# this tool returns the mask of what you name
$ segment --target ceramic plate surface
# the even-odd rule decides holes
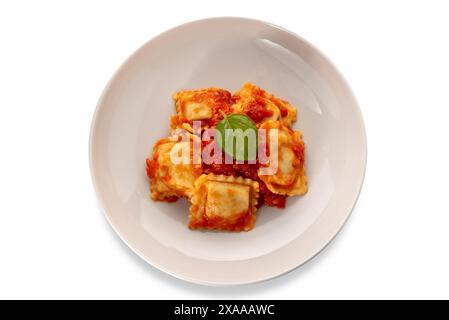
[[[167,31],[147,43],[133,54],[114,75],[100,98],[92,124],[90,140],[90,166],[95,189],[109,221],[115,230],[131,249],[150,264],[172,275],[191,282],[218,285],[253,283],[281,275],[303,264],[323,249],[336,235],[350,214],[359,194],[364,177],[366,158],[366,137],[361,113],[348,85],[330,61],[303,39],[279,27],[259,21],[240,18],[216,18],[192,22]],[[259,210],[255,228],[251,232],[231,233],[190,231],[187,227],[188,203],[184,200],[173,203],[154,202],[149,197],[149,184],[145,171],[145,160],[150,154],[156,140],[168,135],[169,118],[175,111],[171,95],[182,89],[195,89],[216,86],[235,92],[246,82],[251,82],[298,107],[298,121],[293,128],[302,131],[306,147],[306,168],[309,179],[309,191],[305,196],[289,198],[285,210],[264,207]]]

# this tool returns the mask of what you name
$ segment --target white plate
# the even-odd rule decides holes
[[[90,147],[90,162],[92,177],[98,197],[113,228],[135,253],[154,266],[181,279],[202,284],[221,285],[252,283],[279,276],[303,264],[323,249],[339,231],[350,214],[362,186],[366,161],[366,137],[361,113],[348,85],[331,62],[305,40],[283,29],[261,21],[239,18],[216,18],[192,22],[167,31],[147,43],[133,54],[119,69],[108,84],[98,104],[91,128]],[[287,208],[283,210],[265,207],[260,210],[255,228],[251,232],[231,233],[191,231],[187,228],[188,204],[184,200],[173,203],[153,202],[149,197],[149,184],[145,171],[145,158],[149,156],[155,141],[168,135],[169,116],[175,112],[171,96],[176,91],[187,88],[222,87],[234,92],[246,82],[252,82],[299,107],[299,120],[294,127],[303,131],[306,147],[306,165],[310,188],[307,195],[288,199]]]

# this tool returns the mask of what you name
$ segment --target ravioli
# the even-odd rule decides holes
[[[150,181],[151,198],[156,201],[173,202],[184,196],[190,204],[188,219],[188,227],[193,230],[216,230],[238,232],[251,230],[255,226],[257,209],[264,205],[285,209],[287,200],[290,196],[306,194],[308,185],[304,162],[304,144],[301,133],[291,128],[297,117],[297,109],[285,101],[250,83],[246,83],[240,90],[233,94],[226,90],[217,87],[195,90],[183,90],[173,95],[176,112],[170,119],[171,136],[157,141],[150,158],[146,160],[147,175]],[[214,132],[206,129],[216,129],[222,119],[219,129],[241,129],[251,127],[260,132],[265,129],[269,138],[269,134],[274,128],[278,130],[276,153],[269,149],[274,158],[265,163],[259,154],[256,161],[235,161],[235,151],[238,145],[227,154],[222,152],[222,146],[216,141]],[[259,151],[264,147],[263,140],[259,134]],[[265,170],[275,168],[268,176]],[[232,114],[239,114],[239,116],[225,117]]]
[[[308,184],[304,164],[304,143],[300,132],[292,130],[278,121],[267,121],[260,126],[260,129],[266,129],[268,135],[270,130],[274,129],[278,129],[278,168],[274,175],[263,175],[260,168],[258,172],[259,177],[265,184],[270,191],[276,194],[289,195],[302,195],[306,193],[308,189]]]
[[[252,229],[256,220],[256,214],[255,216],[259,187],[258,182],[240,177],[209,174],[203,174],[196,180],[191,201],[191,205],[189,217],[189,228],[194,229],[209,229],[233,231],[248,231]]]
[[[174,141],[170,138],[165,138],[160,140],[155,144],[153,153],[151,159],[147,159],[147,174],[150,179],[151,191],[151,199],[159,201],[174,201],[181,197],[190,197],[192,191],[194,186],[194,182],[201,173],[201,165],[194,165],[192,159],[192,141]],[[180,160],[179,163],[174,163],[171,158],[172,152],[176,153]],[[182,154],[184,148],[190,152]],[[186,156],[190,159],[185,159]]]
[[[280,99],[260,88],[250,83],[246,83],[234,96],[236,102],[233,106],[233,112],[246,114],[257,123],[262,123],[271,120],[277,120],[289,127],[296,121],[296,109],[286,101]]]
[[[177,114],[171,118],[170,124],[171,128],[181,128],[186,124],[191,125],[192,121],[202,121],[202,127],[212,127],[222,117],[219,109],[228,114],[233,103],[232,96],[230,92],[222,89],[213,87],[208,89],[180,91],[173,96],[175,103]]]

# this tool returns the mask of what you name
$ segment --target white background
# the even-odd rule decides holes
[[[0,9],[0,298],[254,298],[449,298],[449,151],[449,4],[445,1],[220,1],[164,1],[1,1]],[[185,22],[215,16],[241,16],[265,20],[282,26],[306,38],[323,51],[340,69],[354,90],[363,112],[368,135],[368,165],[365,183],[358,203],[349,222],[333,243],[313,261],[285,276],[265,283],[234,288],[213,288],[194,285],[175,279],[156,270],[139,259],[119,240],[107,223],[95,198],[88,166],[88,140],[91,118],[100,93],[114,71],[140,45],[165,30]]]

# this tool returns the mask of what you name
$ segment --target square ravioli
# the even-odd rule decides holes
[[[289,102],[282,100],[262,89],[250,83],[246,83],[234,96],[235,103],[233,106],[233,113],[242,113],[247,115],[257,124],[263,123],[270,120],[279,121],[284,125],[290,127],[296,120],[297,112],[295,107],[291,106]]]
[[[195,180],[201,173],[201,165],[194,165],[192,162],[192,141],[174,141],[170,138],[165,138],[160,140],[155,144],[153,153],[151,158],[147,160],[147,174],[150,179],[151,184],[151,196],[153,200],[171,202],[176,200],[181,197],[189,197],[193,189]],[[176,164],[172,162],[171,157],[172,152],[176,152],[183,160]],[[182,155],[183,148],[187,150],[188,154]],[[189,158],[184,159],[185,155]]]
[[[302,139],[302,134],[287,127],[278,121],[267,121],[260,126],[260,129],[266,129],[268,134],[271,129],[278,129],[277,165],[278,164],[277,170],[274,174],[262,175],[262,168],[258,170],[258,175],[260,179],[272,193],[291,196],[296,195],[302,195],[306,193],[308,189],[308,182],[305,170],[304,161],[305,157],[304,152],[304,143]]]
[[[248,231],[252,229],[255,223],[256,218],[255,214],[259,190],[259,186],[258,182],[240,177],[236,177],[210,174],[203,174],[195,181],[195,185],[192,194],[189,218],[189,228],[194,229],[209,229],[233,231]]]
[[[186,90],[176,93],[173,97],[175,103],[177,115],[172,116],[170,125],[172,129],[177,128],[184,128],[187,126],[191,126],[192,121],[202,121],[202,127],[211,127],[223,118],[222,117],[220,110],[226,113],[230,112],[233,102],[232,96],[230,92],[219,88],[207,88],[209,89],[191,90]]]

